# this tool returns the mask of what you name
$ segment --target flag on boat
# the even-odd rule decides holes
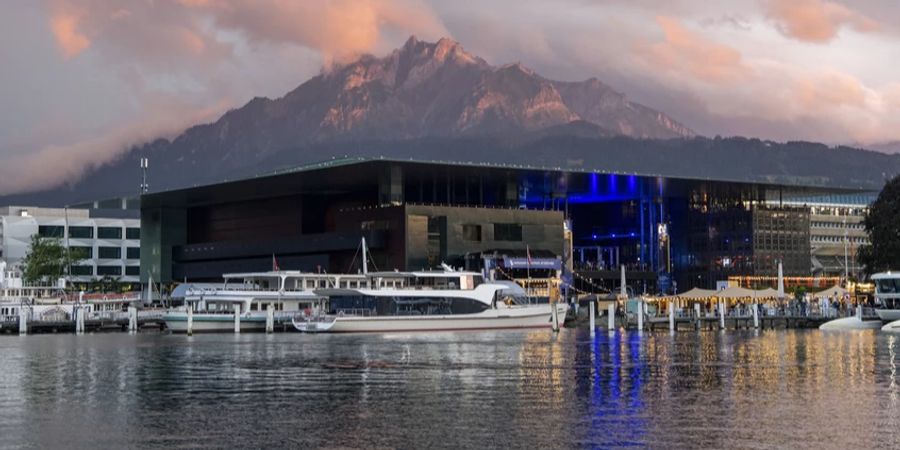
[[[274,254],[272,256],[272,270],[275,271],[280,271],[277,261]]]

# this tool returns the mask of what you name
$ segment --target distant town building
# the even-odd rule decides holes
[[[68,282],[87,282],[106,276],[125,282],[138,283],[140,274],[140,219],[136,217],[124,217],[129,213],[101,210],[7,206],[0,208],[0,260],[12,267],[19,265],[28,252],[32,235],[58,238],[71,249],[81,251],[86,258],[69,269]]]

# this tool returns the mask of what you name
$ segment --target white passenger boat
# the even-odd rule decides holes
[[[445,271],[399,272],[368,273],[366,287],[316,289],[315,294],[328,298],[322,307],[296,317],[292,321],[297,330],[307,332],[368,332],[469,330],[516,328],[551,328],[554,308],[559,326],[564,321],[568,307],[565,303],[531,303],[527,297],[508,295],[509,285],[484,281],[483,274],[476,272]]]
[[[871,278],[875,285],[875,293],[876,313],[882,321],[891,322],[900,320],[900,273],[893,273],[889,271],[887,272],[873,274]]]
[[[192,332],[233,332],[238,321],[240,331],[261,331],[265,329],[267,320],[267,309],[271,307],[278,318],[291,317],[305,310],[310,310],[323,300],[322,296],[315,293],[315,289],[363,287],[368,280],[359,275],[340,275],[309,273],[294,271],[273,271],[269,272],[225,274],[222,287],[189,287],[185,296],[185,306],[167,311],[163,316],[167,328],[176,333],[187,332],[190,318]],[[236,322],[235,314],[239,316]]]

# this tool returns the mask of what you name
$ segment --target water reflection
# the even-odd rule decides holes
[[[584,330],[565,330],[557,336],[548,331],[327,336],[245,334],[191,337],[147,334],[5,337],[0,340],[3,365],[0,388],[0,446],[41,448],[206,446],[213,447],[316,446],[364,448],[379,447],[598,447],[620,446],[687,447],[891,447],[898,439],[897,339],[877,332],[766,331],[650,333],[599,333],[593,338]]]

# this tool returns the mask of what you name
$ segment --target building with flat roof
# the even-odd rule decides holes
[[[828,195],[856,195],[866,191],[844,187],[808,186],[798,182],[767,183],[756,180],[719,180],[688,174],[627,174],[582,167],[533,167],[526,164],[482,164],[458,162],[351,158],[303,166],[263,176],[216,184],[148,194],[141,198],[141,276],[165,282],[218,280],[222,273],[271,269],[274,258],[281,269],[356,271],[360,237],[366,237],[374,262],[381,269],[418,269],[443,263],[471,268],[485,251],[534,252],[554,256],[577,272],[576,280],[611,287],[617,284],[620,265],[625,265],[632,286],[649,291],[710,287],[732,275],[774,275],[779,260],[784,262],[786,275],[808,275],[811,271],[810,208],[795,205],[792,200]]]
[[[0,259],[11,267],[19,265],[28,252],[32,236],[59,238],[63,244],[75,251],[79,251],[85,258],[70,268],[68,278],[70,282],[87,282],[107,276],[128,283],[138,283],[140,274],[140,219],[96,210],[72,208],[52,208],[17,206],[0,207]]]

